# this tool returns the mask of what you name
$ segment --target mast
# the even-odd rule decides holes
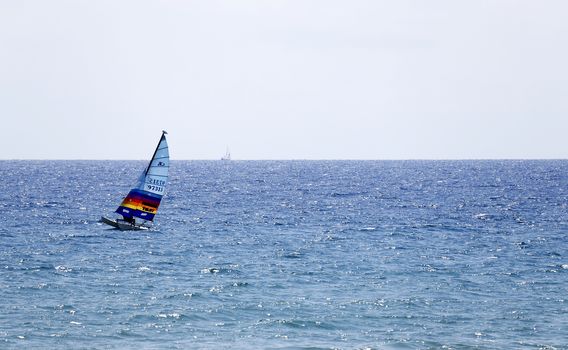
[[[144,173],[146,176],[150,168],[154,158],[157,152],[161,142],[167,133],[165,130],[162,130],[162,134],[156,147],[154,152],[146,169]]]
[[[227,146],[225,155],[221,157],[221,160],[231,160],[231,156],[230,154],[229,147]]]

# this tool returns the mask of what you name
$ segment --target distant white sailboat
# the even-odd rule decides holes
[[[221,157],[221,160],[228,161],[232,160],[231,159],[231,155],[228,147],[227,147],[225,155]]]

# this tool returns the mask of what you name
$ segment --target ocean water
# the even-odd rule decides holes
[[[568,161],[172,161],[170,181],[152,232],[120,232],[98,223],[100,216],[112,213],[133,184],[146,162],[131,161],[0,161],[0,349],[371,349],[568,349]]]

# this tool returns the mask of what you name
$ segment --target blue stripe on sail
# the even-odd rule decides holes
[[[153,221],[155,214],[147,213],[142,211],[129,208],[126,208],[122,206],[119,206],[117,210],[115,212],[125,217],[126,218],[130,218],[135,217],[150,221]]]
[[[143,190],[137,188],[133,188],[130,192],[131,193],[139,194],[140,195],[149,197],[154,198],[158,200],[159,200],[164,196],[157,194],[153,193]],[[157,176],[155,175],[150,175],[153,176]]]

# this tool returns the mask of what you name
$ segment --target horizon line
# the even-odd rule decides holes
[[[272,159],[268,158],[256,159],[240,159],[222,160],[218,158],[212,159],[206,158],[184,159],[169,159],[173,161],[216,161],[228,163],[232,162],[249,161],[528,161],[551,160],[568,160],[568,158],[276,158]],[[81,158],[0,158],[0,161],[149,161],[149,159],[140,158],[136,159]]]

